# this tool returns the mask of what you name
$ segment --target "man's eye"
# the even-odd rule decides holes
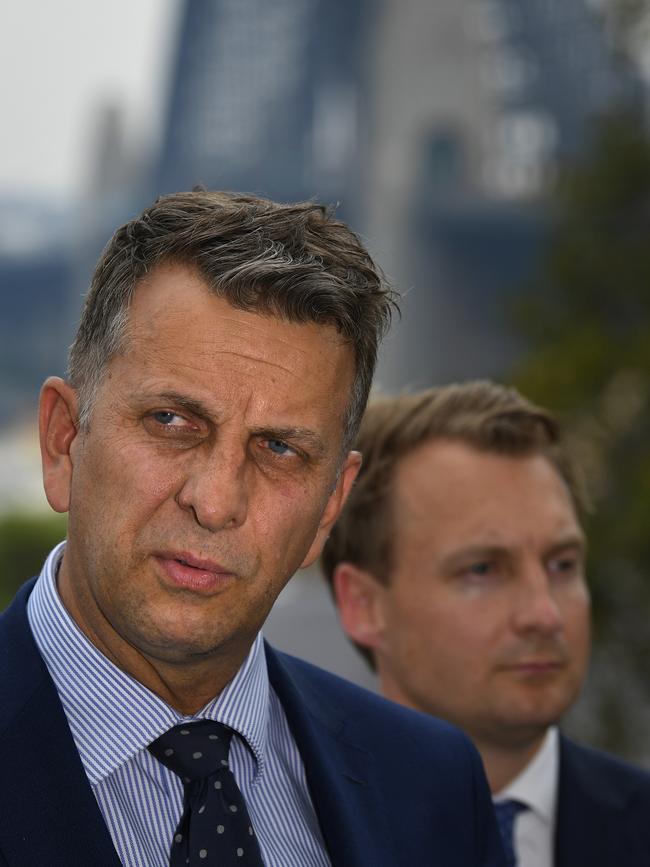
[[[462,581],[464,586],[475,588],[491,587],[498,582],[499,574],[499,569],[496,563],[491,561],[478,561],[467,566],[462,572]]]
[[[280,455],[295,454],[294,450],[284,441],[277,439],[267,439],[266,443],[270,451],[271,451],[275,454]]]
[[[552,559],[549,563],[548,567],[551,574],[562,577],[571,576],[578,573],[580,569],[580,562],[578,558],[570,556],[565,556]]]
[[[172,411],[158,411],[151,414],[155,421],[164,426],[179,426],[185,424],[186,420]]]
[[[486,576],[490,574],[493,570],[493,564],[489,562],[485,561],[486,562],[479,562],[471,565],[468,570],[467,570],[469,574],[476,576]]]

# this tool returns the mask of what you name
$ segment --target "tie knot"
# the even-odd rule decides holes
[[[518,814],[523,811],[528,809],[527,805],[520,801],[515,799],[508,799],[503,801],[497,802],[494,806],[500,822],[503,821],[511,825]]]
[[[231,738],[233,733],[231,729],[215,721],[202,720],[194,722],[177,725],[162,735],[148,747],[149,751],[162,763],[186,782],[204,778],[222,768],[228,768],[228,757]]]

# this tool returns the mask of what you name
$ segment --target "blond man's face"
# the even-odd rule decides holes
[[[585,676],[590,644],[590,601],[584,575],[584,539],[567,486],[545,457],[506,457],[476,450],[458,442],[438,441],[423,445],[399,462],[394,487],[394,569],[387,587],[377,585],[377,629],[371,638],[384,692],[392,699],[457,723],[478,740],[523,741],[543,732],[549,724],[557,721],[575,699]]]

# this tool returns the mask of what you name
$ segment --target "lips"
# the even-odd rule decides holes
[[[558,668],[563,664],[557,660],[529,660],[517,663],[515,667],[520,668]]]
[[[525,660],[505,666],[506,670],[526,676],[541,676],[553,674],[563,669],[566,663],[560,660],[546,659],[532,659],[530,660]]]
[[[211,572],[217,574],[225,574],[229,571],[223,566],[215,561],[207,559],[200,558],[186,552],[163,552],[160,556],[168,559],[172,559],[182,564],[202,571]]]
[[[166,581],[174,587],[181,589],[210,594],[223,588],[233,581],[236,576],[225,567],[215,561],[197,557],[187,552],[162,552],[155,555],[156,560],[162,568]]]

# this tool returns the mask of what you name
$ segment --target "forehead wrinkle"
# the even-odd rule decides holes
[[[263,355],[254,354],[252,347],[247,347],[248,351],[234,347],[225,347],[215,345],[208,340],[196,341],[192,347],[187,347],[187,333],[178,335],[177,342],[184,350],[188,359],[179,366],[200,370],[209,368],[202,366],[200,360],[203,355],[211,359],[222,357],[228,359],[240,359],[249,366],[261,364],[292,376],[296,375],[290,364],[270,359]],[[163,346],[157,346],[150,336],[139,335],[132,335],[125,353],[141,354],[146,359],[166,358],[169,345]],[[288,340],[277,341],[287,346],[294,355],[306,356],[307,352],[306,348],[300,347]],[[263,343],[268,347],[268,336]]]
[[[221,322],[231,323],[237,331],[262,332],[264,342],[268,342],[268,325],[274,323],[282,328],[288,335],[276,334],[273,339],[304,355],[311,344],[310,338],[305,339],[305,349],[296,346],[295,334],[316,335],[336,346],[351,345],[339,332],[335,325],[325,322],[297,321],[269,312],[245,309],[234,305],[212,290],[199,271],[194,267],[178,263],[163,263],[139,281],[131,305],[127,325],[128,333],[134,338],[139,330],[150,336],[156,336],[160,318],[167,327],[165,320],[176,319],[180,325],[179,332],[185,335],[194,328],[203,328],[206,322],[205,316],[197,314],[192,316],[183,308],[174,309],[164,303],[156,303],[154,291],[153,309],[144,316],[140,308],[152,291],[151,282],[156,275],[166,271],[176,276],[176,282],[198,287],[200,293],[208,302],[212,300],[224,307],[218,315]]]
[[[232,349],[222,349],[220,348],[213,351],[213,355],[218,355],[235,356],[244,360],[258,364],[263,364],[270,367],[278,369],[285,373],[295,375],[295,372],[289,367],[284,366],[281,362],[275,362],[268,359]],[[294,345],[292,348],[294,352],[298,350]]]

